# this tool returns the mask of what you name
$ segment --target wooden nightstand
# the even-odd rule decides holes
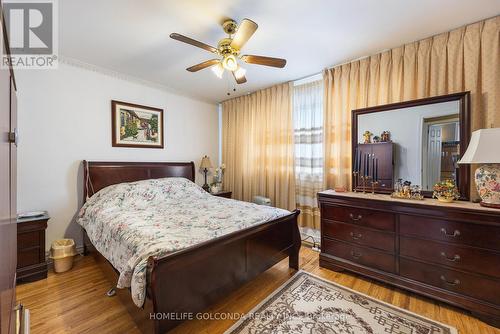
[[[31,282],[46,278],[47,276],[47,266],[45,250],[45,231],[47,227],[47,223],[50,218],[46,211],[45,214],[40,216],[25,218],[18,218],[17,223],[17,282]]]
[[[217,193],[210,193],[214,196],[227,198],[231,198],[232,196],[232,191],[221,191]]]

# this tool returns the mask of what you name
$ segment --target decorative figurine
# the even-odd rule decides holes
[[[390,142],[391,140],[391,138],[390,131],[383,131],[381,135],[381,142]]]
[[[370,132],[371,131],[368,131],[368,130],[363,133],[364,142],[362,143],[367,144],[371,143],[371,136],[374,134]]]
[[[437,198],[441,202],[450,203],[455,200],[460,198],[460,194],[455,184],[454,180],[448,179],[439,182],[433,186],[433,197]]]
[[[422,194],[421,193],[421,187],[418,185],[414,185],[412,186],[410,181],[403,181],[402,179],[398,179],[395,184],[394,187],[394,191],[391,195],[391,197],[395,198],[406,199],[423,200],[424,198]]]
[[[379,143],[381,140],[382,139],[378,136],[374,136],[373,139],[373,143]]]

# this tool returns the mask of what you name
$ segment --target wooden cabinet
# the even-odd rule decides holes
[[[18,219],[17,228],[17,254],[18,258],[17,265],[17,282],[30,282],[45,278],[47,277],[47,267],[45,245],[45,232],[49,218],[48,214],[39,217]]]
[[[16,332],[16,319],[17,315],[15,309],[16,297],[15,292],[16,270],[16,196],[16,156],[17,146],[14,142],[17,125],[17,110],[15,81],[13,71],[5,68],[0,68],[0,334],[8,334]],[[2,7],[0,18],[3,35],[1,39],[0,54],[1,61],[10,53],[3,15]]]
[[[232,196],[232,192],[230,191],[221,191],[217,193],[212,193],[213,196],[228,198],[231,198]]]
[[[384,194],[340,193],[325,191],[318,194],[321,211],[321,243],[320,266],[335,270],[347,270],[433,298],[470,310],[478,318],[500,328],[500,210],[485,208],[470,202],[443,203],[430,199],[423,201],[409,201],[393,199]]]
[[[392,192],[394,181],[394,143],[390,142],[380,143],[358,144],[358,149],[362,156],[366,153],[378,160],[378,185],[375,186],[375,190],[379,192],[386,193]],[[358,177],[356,188],[362,191],[362,181]],[[372,165],[368,163],[368,175],[372,176],[373,172]],[[367,189],[371,189],[371,184],[367,184]],[[363,166],[361,166],[361,172],[363,172]]]

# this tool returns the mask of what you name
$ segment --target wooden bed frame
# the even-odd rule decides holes
[[[134,305],[128,289],[117,289],[117,293],[140,329],[144,332],[157,334],[166,332],[205,309],[285,258],[289,256],[289,267],[298,270],[298,261],[301,241],[297,223],[298,209],[289,215],[263,224],[239,231],[175,252],[163,257],[149,257],[148,262],[147,296],[145,304],[142,309]],[[195,174],[194,163],[164,162],[84,162],[84,200],[103,188],[113,184],[147,179],[169,177],[184,177],[194,182]],[[109,280],[114,286],[117,281],[118,273],[111,265],[95,248],[84,231],[84,253],[92,252]]]

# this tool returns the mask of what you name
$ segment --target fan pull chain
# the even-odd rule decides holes
[[[227,76],[227,96],[230,96],[231,95],[230,91],[231,81],[232,83],[231,78],[228,71]],[[232,91],[235,92],[236,92],[236,87],[235,89],[234,85]]]

